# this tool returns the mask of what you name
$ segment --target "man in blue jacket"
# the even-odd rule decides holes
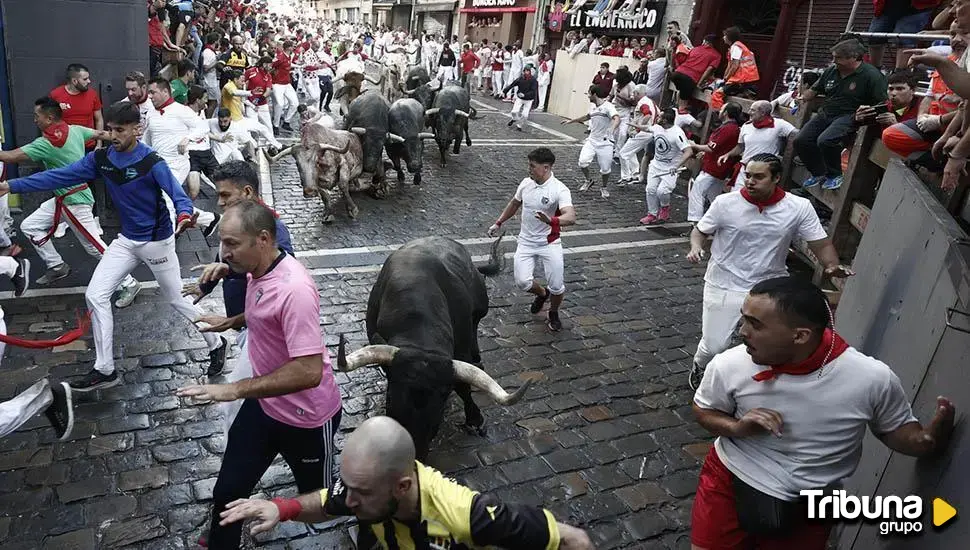
[[[521,76],[517,78],[507,85],[503,91],[503,95],[513,88],[517,88],[514,104],[510,113],[511,117],[508,126],[515,124],[518,130],[522,131],[523,121],[527,121],[534,102],[538,96],[538,82],[532,75],[532,68],[529,66],[522,70]]]
[[[117,285],[143,261],[152,270],[162,295],[182,316],[193,323],[203,312],[182,297],[180,267],[175,247],[175,236],[193,225],[192,204],[167,165],[156,152],[138,140],[141,116],[136,104],[119,102],[110,106],[104,115],[106,129],[111,135],[111,146],[88,154],[81,160],[62,168],[40,172],[25,178],[0,183],[0,194],[56,190],[102,178],[120,217],[122,229],[120,235],[108,246],[93,275],[84,296],[91,314],[96,356],[93,371],[70,384],[74,391],[85,392],[117,385],[120,381],[113,362],[113,320],[110,299]],[[210,333],[203,333],[210,352],[209,372],[221,371],[224,366],[227,340]],[[174,228],[163,197],[164,192],[171,198],[177,213],[177,224]]]

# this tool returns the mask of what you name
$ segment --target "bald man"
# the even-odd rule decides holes
[[[341,479],[332,490],[320,490],[291,499],[242,499],[229,503],[222,515],[221,525],[256,519],[251,529],[253,534],[269,531],[282,521],[294,520],[309,523],[323,522],[336,516],[354,515],[385,548],[391,547],[388,538],[400,549],[426,548],[431,544],[455,549],[494,546],[510,549],[592,550],[592,542],[583,530],[556,522],[551,513],[539,507],[502,503],[494,497],[477,493],[445,477],[439,472],[416,461],[414,445],[408,432],[392,418],[379,416],[368,419],[348,437],[343,453]],[[413,525],[426,525],[428,530],[414,529]]]
[[[769,101],[760,100],[752,103],[750,110],[750,120],[741,127],[737,144],[735,148],[717,159],[718,165],[727,165],[740,156],[740,167],[735,180],[726,182],[729,189],[733,184],[733,190],[738,191],[743,187],[748,175],[744,168],[751,159],[760,154],[767,153],[783,158],[789,142],[797,136],[798,129],[782,118],[773,117],[773,106]]]

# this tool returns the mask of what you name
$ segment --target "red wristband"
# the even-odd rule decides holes
[[[295,519],[302,511],[302,506],[297,499],[289,498],[281,498],[278,497],[271,500],[278,508],[280,515],[280,521],[289,521]]]
[[[176,225],[180,224],[184,221],[191,220],[192,216],[188,214],[183,213],[178,215]]]
[[[502,223],[500,220],[496,220],[495,225],[499,227],[501,227]]]

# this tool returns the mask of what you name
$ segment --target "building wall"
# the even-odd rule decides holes
[[[321,17],[333,20],[345,20],[347,17],[347,10],[356,10],[357,16],[356,22],[364,21],[369,22],[373,22],[373,12],[371,0],[320,0],[318,11]]]

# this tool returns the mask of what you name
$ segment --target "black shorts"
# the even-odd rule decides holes
[[[189,150],[190,172],[200,172],[210,177],[218,169],[219,165],[211,150]]]
[[[195,11],[179,11],[176,19],[175,20],[177,24],[183,24],[187,27],[191,26],[192,22],[195,17]]]
[[[679,93],[680,100],[687,101],[692,99],[697,89],[697,83],[689,76],[683,73],[675,72],[670,76],[670,82],[674,84]]]

